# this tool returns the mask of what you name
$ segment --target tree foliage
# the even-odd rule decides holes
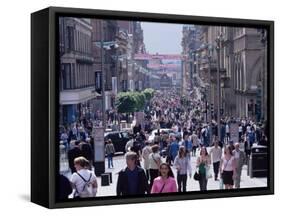
[[[136,112],[144,110],[145,104],[153,97],[154,91],[153,89],[145,89],[144,91],[140,92],[122,92],[118,93],[116,102],[116,106],[119,113],[129,113]]]
[[[147,101],[151,101],[149,100],[153,97],[155,90],[151,88],[148,88],[143,91],[143,92]]]

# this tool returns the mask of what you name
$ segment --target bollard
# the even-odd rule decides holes
[[[107,172],[103,174],[108,174],[109,176],[110,183],[112,183],[112,172]]]
[[[102,174],[101,175],[101,186],[109,186],[110,184],[110,175],[107,173],[108,174],[104,173]]]

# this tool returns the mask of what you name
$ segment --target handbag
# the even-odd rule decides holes
[[[198,171],[197,170],[194,174],[193,178],[195,179],[193,180],[199,181],[200,179],[200,175]]]

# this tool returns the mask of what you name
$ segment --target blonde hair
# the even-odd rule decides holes
[[[85,168],[89,167],[90,163],[89,162],[85,157],[81,156],[82,157],[78,157],[74,159],[74,164],[76,164],[84,168]]]
[[[137,154],[134,152],[130,152],[130,151],[126,153],[125,156],[126,160],[135,160],[136,162],[137,158]]]

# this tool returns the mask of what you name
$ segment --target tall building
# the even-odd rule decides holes
[[[216,106],[220,97],[221,99],[221,107],[215,109],[215,115],[220,109],[221,115],[226,116],[245,117],[260,120],[266,110],[261,108],[262,104],[266,104],[264,85],[261,84],[266,76],[266,71],[264,65],[266,62],[264,55],[261,39],[260,41],[261,34],[257,29],[251,28],[240,28],[217,26],[197,26],[196,28],[200,30],[200,45],[197,50],[198,58],[194,60],[198,65],[200,79],[207,85],[205,87],[209,104]],[[221,95],[218,95],[217,86],[217,64],[219,58],[220,62],[220,91]],[[216,49],[218,36],[220,39],[219,57]]]
[[[60,81],[59,85],[60,91],[60,109],[61,115],[60,124],[70,123],[78,119],[78,118],[89,114],[92,108],[91,106],[92,102],[97,96],[95,89],[95,79],[93,71],[93,65],[94,61],[91,42],[92,38],[92,27],[89,19],[82,19],[67,17],[59,19],[60,49]]]
[[[183,33],[182,41],[181,46],[182,44],[182,57],[183,55],[182,64],[182,95],[187,97],[187,93],[191,91],[193,87],[194,83],[194,76],[197,72],[196,58],[198,57],[197,50],[200,46],[199,34],[200,34],[199,30],[196,26],[192,25],[184,25],[183,28],[182,35]]]
[[[104,72],[105,84],[104,82],[105,104],[105,110],[109,109],[109,108],[113,107],[114,103],[114,95],[113,93],[117,87],[117,74],[118,66],[117,51],[118,47],[117,45],[116,38],[118,34],[118,28],[117,21],[111,20],[91,19],[91,24],[93,28],[93,41],[92,39],[93,46],[94,66],[94,70],[96,81],[96,90],[101,93],[102,85],[102,77]]]
[[[151,87],[150,80],[150,72],[147,68],[148,60],[135,60],[134,57],[135,54],[145,54],[146,52],[146,47],[145,49],[143,30],[141,26],[141,22],[133,22],[133,39],[132,37],[133,43],[133,54],[132,58],[134,59],[133,62],[133,66],[135,73],[131,82],[133,87],[132,89],[135,90],[139,91],[144,89],[145,88]]]
[[[256,29],[246,28],[235,28],[233,41],[234,45],[234,85],[236,104],[237,105],[236,110],[237,115],[247,117],[256,118],[256,108],[258,93],[259,82],[261,82],[260,72],[262,68],[261,46],[260,37]]]
[[[140,60],[136,61],[134,58],[134,53],[145,53],[145,47],[143,39],[143,32],[140,22],[122,21],[113,20],[91,19],[65,17],[59,19],[61,68],[60,73],[61,78],[60,89],[60,100],[61,124],[70,123],[84,116],[89,118],[93,118],[94,113],[103,111],[103,100],[102,89],[104,86],[105,111],[115,107],[115,98],[119,92],[139,90],[149,87],[150,77],[146,68],[147,60]]]
[[[141,66],[146,64],[141,61],[135,61],[134,56],[135,52],[142,52],[146,50],[143,41],[143,34],[140,23],[136,22],[115,20],[106,20],[92,19],[91,22],[93,29],[93,45],[94,65],[94,69],[96,76],[96,80],[97,92],[101,87],[101,83],[102,71],[104,71],[105,81],[105,110],[112,109],[115,105],[115,99],[118,93],[127,91],[140,90],[144,88],[147,80],[144,76],[144,68]],[[101,48],[103,43],[103,51]],[[103,60],[103,66],[101,65]]]

